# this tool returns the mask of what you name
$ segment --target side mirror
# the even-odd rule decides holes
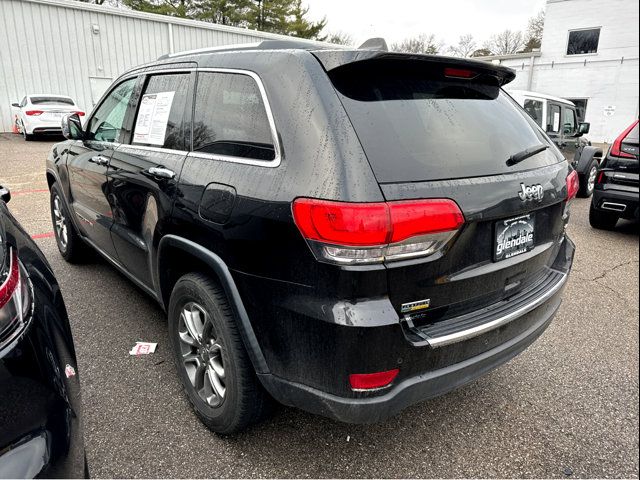
[[[85,138],[85,134],[83,130],[81,121],[79,115],[76,113],[72,113],[67,115],[62,118],[61,123],[61,127],[63,136],[68,139],[73,140],[82,140]]]
[[[0,185],[0,199],[6,203],[8,203],[9,202],[11,198],[11,194],[8,188],[4,187],[5,186]]]
[[[578,133],[582,135],[587,134],[588,134],[590,130],[590,123],[586,122],[582,122],[579,124]]]
[[[12,103],[11,106],[14,107],[18,107],[19,109],[19,103]]]

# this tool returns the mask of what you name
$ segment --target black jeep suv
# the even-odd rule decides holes
[[[639,199],[640,185],[639,176],[640,172],[639,163],[639,124],[637,120],[619,135],[609,149],[604,161],[602,162],[598,173],[591,205],[589,219],[592,227],[600,229],[613,229],[620,218],[632,220],[639,218]]]
[[[214,432],[227,433],[239,430],[262,416],[270,399],[347,422],[376,422],[411,404],[456,388],[514,357],[543,333],[559,306],[575,249],[565,234],[569,203],[578,190],[578,177],[548,137],[500,87],[514,78],[513,70],[475,61],[369,50],[311,50],[296,43],[266,42],[258,45],[172,55],[123,74],[101,100],[83,128],[74,114],[62,121],[68,141],[53,146],[46,165],[59,249],[65,258],[74,262],[88,244],[165,307],[180,380],[197,414]]]

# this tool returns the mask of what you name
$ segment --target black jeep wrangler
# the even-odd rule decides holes
[[[94,248],[165,308],[179,376],[197,415],[216,433],[236,432],[262,417],[271,399],[347,422],[377,422],[414,403],[461,386],[516,356],[544,332],[559,306],[575,250],[565,232],[571,202],[579,188],[577,176],[550,139],[500,87],[515,78],[512,70],[478,61],[372,50],[309,49],[307,44],[268,41],[258,45],[176,54],[128,72],[117,79],[88,117],[85,128],[74,114],[62,120],[67,141],[54,145],[46,165],[58,249],[69,262],[79,260],[86,246]]]

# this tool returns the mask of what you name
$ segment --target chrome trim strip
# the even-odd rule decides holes
[[[543,304],[558,292],[565,284],[568,278],[568,274],[563,274],[562,278],[551,288],[543,295],[532,302],[504,316],[483,324],[458,332],[437,337],[430,337],[426,340],[432,348],[439,348],[448,345],[466,340],[483,334],[500,327],[533,310]]]
[[[602,209],[611,211],[620,212],[618,213],[623,212],[626,210],[627,206],[624,204],[613,202],[604,201],[601,206]]]
[[[146,146],[145,145],[125,144],[120,144],[117,151],[121,152],[125,150],[138,150],[155,152],[169,154],[173,154],[185,156],[189,153],[188,151],[168,149],[167,148]]]

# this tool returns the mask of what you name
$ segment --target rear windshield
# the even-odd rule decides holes
[[[74,105],[74,103],[72,99],[64,97],[48,96],[30,96],[31,104],[36,105],[53,105],[57,104]]]
[[[513,166],[507,166],[506,160],[514,154],[549,142],[546,136],[529,116],[507,95],[501,90],[496,79],[487,75],[469,79],[444,77],[444,65],[424,67],[414,62],[392,62],[373,61],[355,63],[330,71],[329,75],[339,94],[379,182],[383,183],[461,178],[500,174],[557,163],[560,159],[550,148]]]
[[[639,125],[637,122],[634,127],[627,135],[624,140],[625,144],[626,143],[638,144],[640,139],[639,138]]]

